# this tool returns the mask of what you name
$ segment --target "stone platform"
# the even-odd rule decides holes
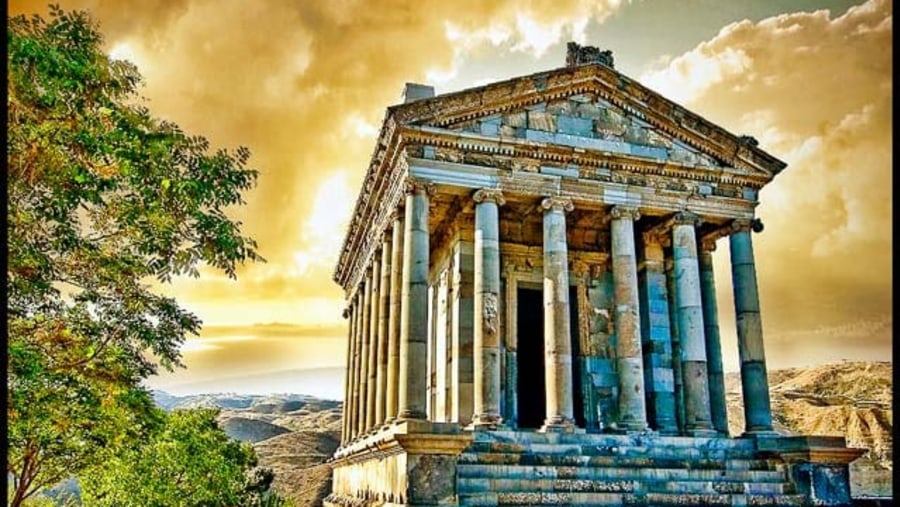
[[[413,426],[406,423],[371,434],[352,448],[337,452],[333,465],[335,472],[334,492],[326,499],[325,506],[426,505],[470,506],[575,505],[763,505],[768,506],[851,505],[846,466],[860,451],[846,448],[841,437],[720,438],[664,436],[649,432],[623,435],[572,433],[568,434],[519,431],[468,431],[455,429],[452,424],[419,423]]]

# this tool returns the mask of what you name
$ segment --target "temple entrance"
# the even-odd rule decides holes
[[[517,288],[517,328],[518,332],[517,349],[518,374],[517,385],[517,403],[518,427],[524,429],[537,429],[543,425],[546,415],[545,370],[544,357],[544,322],[543,295],[541,289],[529,289]]]
[[[546,401],[544,339],[544,314],[542,289],[517,288],[517,320],[518,340],[517,359],[518,363],[517,402],[518,427],[524,429],[536,429],[542,426],[546,417]],[[581,354],[579,347],[577,288],[573,286],[570,290],[570,330],[572,342],[572,380],[575,424],[580,427],[585,427],[581,378],[581,365],[578,359]]]

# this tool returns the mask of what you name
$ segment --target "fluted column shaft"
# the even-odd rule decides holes
[[[344,393],[342,406],[341,443],[343,445],[347,443],[349,439],[348,431],[349,427],[348,419],[349,404],[351,397],[350,390],[351,392],[350,375],[352,364],[353,332],[353,322],[351,316],[353,310],[349,307],[344,310],[343,315],[344,319],[349,319],[348,324],[348,332],[346,352],[346,364],[344,384]]]
[[[736,221],[735,225],[736,231],[730,237],[730,247],[739,357],[741,364],[741,376],[745,418],[745,432],[750,433],[772,432],[773,428],[766,367],[755,265],[750,229],[751,225],[761,230],[760,222]]]
[[[350,365],[350,374],[351,392],[350,405],[348,416],[349,435],[351,440],[358,434],[358,410],[360,394],[359,391],[359,374],[361,347],[360,337],[361,333],[360,325],[361,321],[361,311],[362,313],[360,292],[358,290],[354,296],[352,308],[353,330],[352,340],[353,344]]]
[[[368,372],[370,348],[370,325],[371,291],[372,287],[371,272],[367,272],[363,288],[363,293],[361,319],[361,337],[360,335],[361,347],[359,373],[359,396],[357,430],[358,435],[365,433],[367,429],[368,385]]]
[[[376,409],[377,401],[376,396],[377,384],[378,332],[379,325],[380,271],[381,264],[379,259],[380,255],[377,251],[372,260],[372,273],[371,284],[369,333],[368,370],[366,417],[366,430],[371,430],[376,424]]]
[[[681,350],[685,413],[685,431],[694,434],[712,431],[709,395],[705,336],[695,227],[698,221],[697,216],[687,213],[677,215],[673,230],[673,251],[677,308],[677,324],[679,332]]]
[[[375,398],[375,426],[382,425],[386,420],[386,403],[388,352],[389,316],[390,285],[392,250],[392,241],[390,232],[386,231],[382,240],[378,308],[378,341]]]
[[[390,289],[388,333],[388,353],[386,405],[386,415],[388,422],[396,419],[398,412],[399,390],[400,346],[401,289],[403,265],[403,240],[404,230],[402,213],[398,210],[393,216],[391,261],[390,274]]]
[[[500,401],[501,389],[500,342],[499,329],[500,258],[499,243],[499,207],[506,202],[499,190],[482,189],[475,192],[473,197],[475,201],[474,264],[474,407],[473,426],[495,427],[501,423]]]
[[[723,362],[719,327],[712,253],[716,244],[712,241],[701,241],[700,263],[701,291],[703,307],[703,316],[705,327],[705,332],[709,385],[710,409],[713,428],[719,433],[727,436],[729,434],[725,393]]]
[[[573,395],[571,338],[569,304],[569,285],[565,213],[573,209],[572,200],[553,197],[542,200],[541,206],[544,210],[543,225],[544,277],[543,283],[546,405],[546,419],[541,431],[567,431],[573,427]]]
[[[615,309],[614,318],[619,392],[618,403],[618,428],[628,430],[643,430],[647,428],[646,408],[640,321],[639,295],[636,266],[636,253],[634,237],[634,222],[640,216],[634,209],[617,206],[611,210],[611,235]]]
[[[400,368],[399,419],[426,419],[427,346],[428,326],[428,269],[429,265],[428,188],[423,183],[408,180],[405,210],[403,271],[400,339]]]

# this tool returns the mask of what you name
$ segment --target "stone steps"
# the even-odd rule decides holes
[[[676,468],[672,469],[647,468],[603,467],[568,467],[534,466],[478,465],[458,465],[457,476],[458,480],[500,480],[504,479],[517,480],[528,478],[538,478],[544,480],[586,480],[609,481],[711,481],[765,483],[779,483],[785,481],[785,474],[781,471],[757,470],[728,470]]]
[[[782,461],[756,449],[756,443],[749,439],[674,437],[650,435],[568,434],[501,432],[476,432],[472,443],[459,457],[457,467],[457,490],[461,506],[552,505],[758,505],[785,506],[802,505],[805,497],[796,494]]]
[[[461,496],[459,505],[476,507],[501,506],[569,505],[582,506],[618,506],[629,505],[652,506],[742,506],[799,507],[804,505],[805,499],[803,495],[783,495],[759,496],[719,494],[682,494],[678,495],[654,493],[641,494],[627,493],[569,492],[554,492],[500,493],[492,492]]]
[[[729,494],[774,495],[794,493],[793,487],[788,483],[782,482],[704,481],[691,480],[685,481],[621,480],[611,479],[535,479],[463,478],[457,480],[459,494],[498,492],[603,492],[632,493],[637,492],[679,494]]]

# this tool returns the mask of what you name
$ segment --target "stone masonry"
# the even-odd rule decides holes
[[[785,168],[784,163],[760,149],[752,137],[733,135],[614,70],[612,52],[570,43],[565,67],[439,96],[427,85],[407,84],[401,104],[389,106],[333,277],[345,289],[349,324],[342,443],[332,458],[333,490],[325,505],[850,505],[847,465],[863,451],[846,447],[842,438],[779,435],[773,429],[752,234],[763,230],[754,212],[760,190]],[[746,431],[729,436],[712,252],[726,237],[729,243]]]

